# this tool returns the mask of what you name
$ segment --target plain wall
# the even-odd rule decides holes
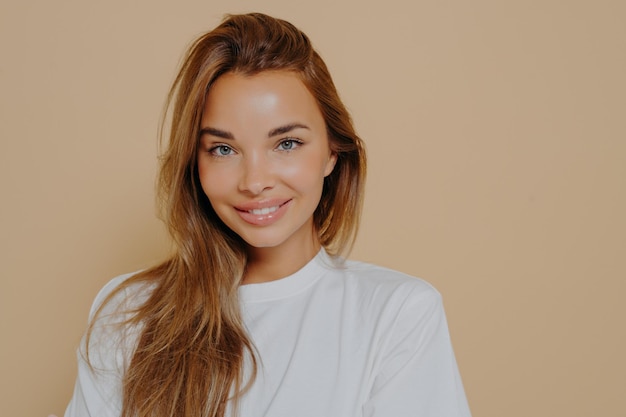
[[[474,417],[626,416],[626,302],[626,23],[626,4],[622,1],[486,1],[318,1],[314,2],[221,0],[205,1],[0,1],[0,415],[15,417],[61,415],[71,394],[75,375],[75,349],[85,328],[89,306],[98,289],[113,276],[151,265],[167,253],[168,245],[153,205],[157,126],[164,98],[184,49],[195,36],[215,26],[226,12],[263,11],[289,20],[307,32],[326,61],[367,145],[370,162],[366,204],[360,239],[351,257],[389,266],[429,280],[443,294],[456,353]]]

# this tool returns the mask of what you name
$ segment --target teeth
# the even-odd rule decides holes
[[[278,211],[279,206],[275,206],[271,207],[265,207],[267,208],[249,210],[248,212],[255,215],[267,215],[267,214],[275,212],[277,209]]]

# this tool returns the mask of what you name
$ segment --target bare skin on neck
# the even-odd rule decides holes
[[[267,248],[259,248],[249,247],[249,257],[242,285],[268,282],[284,278],[295,273],[307,264],[319,251],[321,247],[318,239],[312,233],[312,239],[305,241],[303,245],[282,245],[281,247]]]

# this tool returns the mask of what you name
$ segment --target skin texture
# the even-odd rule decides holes
[[[202,188],[221,220],[248,244],[249,258],[244,283],[256,283],[274,280],[290,275],[306,264],[321,248],[313,226],[312,216],[320,200],[324,178],[332,172],[337,157],[330,151],[325,122],[314,98],[296,75],[286,71],[271,71],[249,76],[232,73],[223,74],[213,85],[208,93],[201,124],[198,158],[198,169]]]

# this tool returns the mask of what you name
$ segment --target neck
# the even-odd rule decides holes
[[[267,248],[249,248],[249,255],[246,270],[242,284],[262,283],[277,280],[293,274],[306,265],[319,251],[321,246],[319,241],[315,240],[303,246],[293,247],[296,245],[286,248],[281,247]]]

